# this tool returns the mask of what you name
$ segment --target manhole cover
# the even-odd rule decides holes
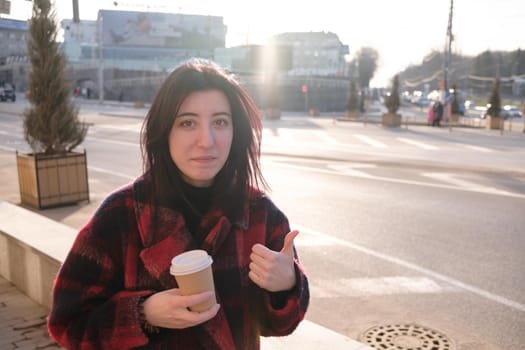
[[[386,350],[453,350],[452,342],[442,333],[416,324],[396,324],[379,326],[371,328],[362,334],[361,340],[375,349]]]

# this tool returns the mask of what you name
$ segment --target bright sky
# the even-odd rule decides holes
[[[432,49],[443,50],[445,46],[450,0],[372,0],[360,1],[326,0],[316,1],[300,0],[220,0],[121,0],[116,7],[113,0],[79,0],[80,19],[96,19],[98,9],[106,9],[199,14],[222,16],[228,28],[226,43],[227,47],[244,44],[264,44],[269,35],[285,32],[330,31],[338,35],[343,44],[349,45],[351,57],[360,47],[369,46],[377,50],[380,56],[378,69],[371,85],[385,85],[394,74],[412,64],[419,64]],[[486,50],[508,50],[525,49],[525,6],[523,0],[454,0],[453,23],[454,42],[452,48],[454,52],[474,56]],[[11,18],[27,19],[31,12],[31,3],[25,0],[11,0]],[[72,0],[55,0],[59,19],[72,18]]]

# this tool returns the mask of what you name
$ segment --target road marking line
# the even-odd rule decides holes
[[[345,174],[357,177],[363,177],[368,178],[372,176],[362,171],[356,170],[353,166],[349,165],[332,164],[328,164],[327,167],[329,168]]]
[[[13,152],[17,151],[17,149],[6,146],[0,145],[0,150],[6,151],[9,152]]]
[[[443,293],[448,289],[441,286],[432,279],[425,277],[389,276],[388,277],[372,278],[349,278],[312,280],[310,284],[312,296],[323,298],[346,297],[361,297],[385,295],[406,294],[420,294]],[[455,288],[447,288],[450,290]]]
[[[484,186],[479,184],[463,180],[456,178],[454,178],[454,174],[446,173],[421,173],[421,175],[427,177],[431,178],[445,182],[464,188],[487,193],[490,192],[498,192],[499,190],[493,187]]]
[[[469,145],[458,143],[457,144],[465,147],[476,151],[483,152],[487,153],[492,152],[495,150],[484,147],[472,145]]]
[[[363,142],[367,143],[367,144],[377,148],[387,148],[389,147],[385,144],[370,137],[366,135],[358,134],[354,134],[353,136],[357,138]]]
[[[115,176],[121,177],[126,179],[128,180],[132,180],[136,179],[136,176],[132,176],[122,173],[109,170],[97,167],[92,166],[88,166],[89,171],[90,170],[93,170],[97,172],[100,172]]]
[[[124,141],[112,140],[105,138],[90,137],[87,141],[93,141],[110,143],[127,146],[131,146],[138,147],[140,143],[136,142],[130,142]]]
[[[140,132],[140,131],[142,127],[142,123],[135,123],[131,124],[124,124],[120,125],[106,124],[96,124],[92,127],[95,129],[99,128],[104,129],[109,129],[123,131],[129,131]]]
[[[303,233],[311,234],[324,240],[331,240],[334,245],[349,248],[385,261],[390,262],[428,276],[434,279],[442,281],[460,289],[470,292],[479,296],[506,306],[519,311],[525,312],[525,305],[496,294],[487,291],[434,271],[406,261],[387,254],[382,253],[339,238],[334,237],[327,234],[309,229],[300,225],[292,225],[294,229],[296,229]]]
[[[423,149],[430,150],[439,150],[439,147],[438,147],[424,143],[410,139],[405,138],[401,137],[399,137],[396,139],[402,142],[416,146]]]

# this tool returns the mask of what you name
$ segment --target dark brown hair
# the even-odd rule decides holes
[[[184,100],[193,92],[209,90],[218,90],[224,93],[230,105],[233,125],[233,137],[229,155],[225,165],[217,175],[213,185],[214,197],[226,196],[240,205],[245,201],[250,185],[258,189],[267,187],[261,172],[259,163],[262,126],[260,113],[251,97],[233,76],[211,61],[199,59],[192,59],[179,66],[166,78],[156,96],[147,115],[141,130],[141,148],[145,173],[151,180],[151,200],[156,204],[174,201],[182,197],[182,177],[180,171],[172,160],[169,150],[169,135],[179,109]],[[234,211],[241,208],[235,205]]]

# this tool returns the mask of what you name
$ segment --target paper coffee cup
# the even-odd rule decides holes
[[[172,259],[171,263],[170,272],[175,278],[179,286],[182,295],[191,295],[209,291],[213,291],[213,297],[202,303],[194,305],[189,309],[199,312],[205,311],[215,304],[216,300],[213,276],[211,267],[213,260],[205,250],[193,250],[178,255]]]

